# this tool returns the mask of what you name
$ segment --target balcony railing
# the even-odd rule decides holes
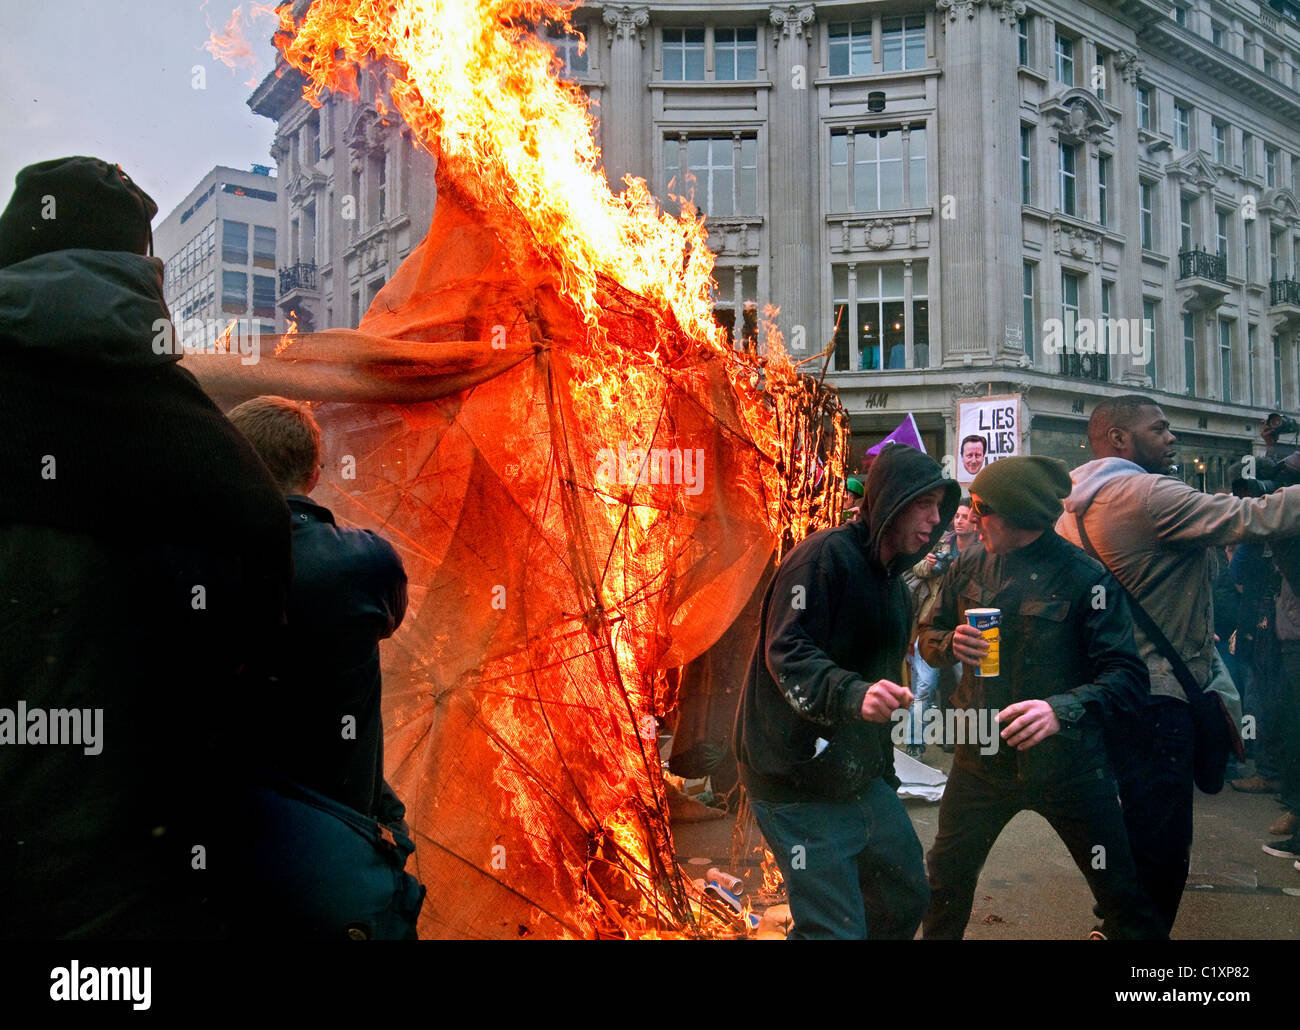
[[[317,266],[313,263],[299,263],[279,270],[279,275],[281,296],[295,290],[310,290],[314,291],[317,287]]]
[[[1061,353],[1060,358],[1060,370],[1062,375],[1070,378],[1105,382],[1109,381],[1109,358],[1108,354],[1088,353]]]
[[[1225,284],[1227,283],[1227,259],[1225,254],[1212,254],[1201,248],[1179,252],[1179,279],[1202,278]]]
[[[1300,307],[1300,281],[1293,277],[1288,279],[1270,281],[1270,306],[1289,305]]]

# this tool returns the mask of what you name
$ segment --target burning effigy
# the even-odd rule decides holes
[[[665,215],[640,179],[616,195],[605,182],[584,94],[555,76],[553,52],[533,32],[542,19],[567,24],[568,4],[513,0],[320,0],[283,9],[277,41],[285,61],[305,75],[309,101],[328,90],[354,93],[358,67],[382,71],[392,106],[437,160],[437,204],[429,234],[379,293],[357,329],[285,334],[255,366],[209,354],[185,360],[223,402],[269,392],[314,402],[329,448],[319,491],[340,518],[381,532],[400,551],[411,583],[409,617],[384,653],[386,777],[406,804],[417,849],[411,870],[429,889],[419,928],[422,937],[639,937],[741,933],[735,914],[703,897],[676,865],[668,823],[656,722],[678,703],[668,673],[706,652],[731,625],[775,552],[837,518],[847,424],[833,395],[797,371],[772,331],[764,358],[735,349],[711,314],[712,257],[702,219]]]

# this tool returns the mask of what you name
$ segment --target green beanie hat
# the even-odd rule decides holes
[[[1021,456],[1001,459],[991,463],[979,472],[970,486],[971,493],[978,496],[993,511],[1014,527],[1026,529],[1044,529],[1053,525],[1063,512],[1062,500],[1070,494],[1072,485],[1067,466],[1061,460],[1040,456]]]
[[[860,498],[863,497],[865,492],[862,483],[857,478],[849,477],[846,481],[846,489]]]

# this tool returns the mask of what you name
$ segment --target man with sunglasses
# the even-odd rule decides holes
[[[967,667],[952,702],[960,709],[995,711],[1001,739],[989,741],[959,740],[940,809],[938,833],[928,859],[932,904],[923,924],[926,938],[961,939],[969,919],[978,877],[988,853],[1006,823],[1023,809],[1041,813],[1063,840],[1098,901],[1107,937],[1156,940],[1167,936],[1157,913],[1139,884],[1102,737],[1103,720],[1120,711],[1134,711],[1147,692],[1146,670],[1135,649],[1129,611],[1109,572],[1052,530],[1071,485],[1064,463],[1036,456],[1004,458],[983,469],[971,484],[972,507],[983,548],[968,550],[945,580],[919,635],[922,654],[932,666],[959,660]],[[991,645],[966,619],[967,609],[1000,609],[999,674],[977,677],[976,670]],[[989,724],[975,718],[966,727]]]

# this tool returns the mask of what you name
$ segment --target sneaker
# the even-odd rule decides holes
[[[1094,927],[1089,933],[1086,938],[1088,940],[1106,940],[1108,939],[1100,927]]]
[[[1276,780],[1269,780],[1258,774],[1249,778],[1229,781],[1232,788],[1240,792],[1253,793],[1277,793],[1281,788],[1280,782]]]
[[[1300,824],[1300,820],[1295,812],[1288,811],[1272,823],[1268,829],[1269,835],[1280,837],[1286,835],[1294,834]]]
[[[1300,833],[1285,840],[1277,841],[1263,845],[1264,852],[1279,857],[1300,859]]]

